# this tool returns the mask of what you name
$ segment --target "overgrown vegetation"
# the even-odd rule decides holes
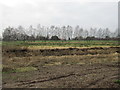
[[[117,80],[114,82],[120,84],[120,80]]]
[[[15,73],[20,72],[18,73],[22,72],[25,72],[37,70],[37,68],[31,66],[25,67],[13,68],[4,66],[3,71],[2,69],[3,73],[2,71],[3,74]]]

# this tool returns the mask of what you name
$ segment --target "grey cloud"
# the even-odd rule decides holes
[[[13,7],[2,5],[3,12],[2,13],[3,16],[2,21],[2,29],[8,26],[15,26],[22,25],[25,27],[31,25],[31,24],[35,26],[36,25],[40,23],[41,24],[46,26],[51,25],[73,25],[71,26],[79,25],[85,28],[96,27],[101,28],[99,27],[105,28],[107,27],[111,29],[111,30],[115,30],[117,27],[117,20],[118,16],[117,7],[117,2],[96,2],[98,3],[92,2],[87,3],[71,2],[37,2],[31,3],[23,2]]]

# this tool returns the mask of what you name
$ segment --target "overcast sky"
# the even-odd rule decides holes
[[[59,26],[66,25],[70,25],[72,26],[81,25],[79,26],[87,29],[91,27],[102,28],[110,28],[111,31],[113,31],[117,28],[118,22],[117,23],[118,17],[118,3],[116,2],[82,2],[75,0],[67,0],[66,2],[62,0],[44,0],[46,1],[40,0],[4,0],[0,2],[0,30],[7,27],[8,26],[12,26],[16,27],[19,25],[23,25],[21,26],[28,27],[29,25],[33,25],[35,28],[37,24],[40,24],[46,26],[55,25]],[[118,1],[116,0],[109,0],[112,1]]]

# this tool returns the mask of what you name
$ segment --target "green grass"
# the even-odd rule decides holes
[[[120,84],[120,80],[117,80],[114,82]]]
[[[37,70],[37,68],[33,67],[29,67],[31,66],[27,67],[23,67],[17,68],[16,67],[15,72],[25,72]]]
[[[14,73],[19,72],[25,72],[37,70],[37,68],[30,66],[28,67],[23,67],[12,69],[10,68],[6,71],[1,72],[4,74]]]

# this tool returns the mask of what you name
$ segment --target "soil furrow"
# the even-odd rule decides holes
[[[65,78],[76,74],[67,74],[69,75],[64,75],[56,77],[51,78],[44,80],[35,80],[33,81],[20,84],[17,85],[31,84],[34,83],[39,83],[49,81],[58,79]]]
[[[98,85],[98,83],[104,82],[106,80],[114,78],[118,76],[118,74],[113,74],[115,75],[112,75],[108,77],[109,76],[103,77],[94,81],[89,84],[90,85],[85,86],[85,88],[89,88],[94,87],[97,85]]]

